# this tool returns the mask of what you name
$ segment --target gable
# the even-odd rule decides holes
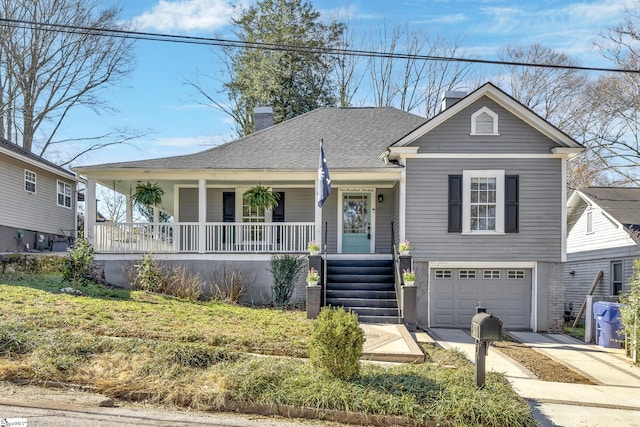
[[[417,146],[420,153],[439,152],[462,153],[530,153],[549,154],[550,150],[559,146],[558,144],[487,96],[483,96],[475,102],[453,115],[449,119],[432,129],[409,144],[409,146]],[[473,134],[472,124],[477,121],[477,117],[489,116],[488,112],[494,113],[497,126],[497,133],[489,132],[477,132]]]

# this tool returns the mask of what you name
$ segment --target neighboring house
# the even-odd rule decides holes
[[[125,269],[147,252],[168,263],[187,263],[194,270],[210,276],[221,270],[239,268],[250,270],[253,285],[247,299],[258,303],[271,299],[269,261],[273,253],[305,253],[308,240],[321,242],[327,262],[325,302],[349,307],[371,321],[367,313],[382,312],[381,306],[400,292],[400,278],[391,269],[391,290],[354,291],[356,281],[384,282],[388,276],[384,266],[372,262],[396,261],[394,246],[406,239],[410,240],[413,266],[417,273],[416,319],[419,327],[468,327],[479,303],[503,319],[505,327],[551,331],[563,327],[563,293],[562,283],[566,228],[566,161],[584,148],[492,84],[486,84],[468,95],[451,91],[443,100],[444,111],[430,120],[391,108],[322,108],[223,145],[193,155],[80,167],[73,169],[87,179],[87,230],[109,281],[126,284]],[[95,183],[103,183],[129,197],[138,182],[156,182],[166,190],[162,209],[175,219],[171,224],[95,223]],[[267,185],[280,194],[281,204],[271,212],[254,212],[243,204],[242,193],[256,184]],[[316,205],[319,147],[323,139],[333,190],[322,209]],[[383,295],[375,307],[360,308],[357,292]],[[361,278],[380,270],[380,276]]]
[[[565,266],[565,297],[568,311],[575,317],[599,271],[603,273],[594,290],[594,302],[599,297],[617,296],[620,291],[629,290],[629,279],[633,271],[634,260],[640,258],[640,188],[592,187],[575,190],[568,202],[568,219],[567,262]]]
[[[0,192],[3,202],[0,211],[0,252],[12,252],[28,250],[51,250],[54,243],[63,243],[68,241],[69,236],[75,236],[76,226],[76,187],[77,181],[75,173],[58,166],[0,137]]]

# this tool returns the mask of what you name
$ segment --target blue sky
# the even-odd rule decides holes
[[[381,21],[405,23],[416,30],[439,34],[449,38],[464,37],[464,49],[476,58],[495,59],[497,51],[508,44],[517,45],[541,44],[568,54],[585,66],[608,66],[593,44],[599,34],[623,20],[626,0],[476,0],[361,0],[357,1],[313,0],[312,5],[325,16],[346,20],[353,31],[366,33],[372,31]],[[124,126],[148,132],[148,136],[139,139],[127,146],[115,146],[88,155],[74,163],[80,165],[187,154],[203,150],[214,144],[232,139],[232,127],[227,116],[205,105],[184,82],[196,70],[217,70],[214,47],[142,41],[135,44],[136,60],[133,73],[104,95],[110,105],[119,111],[97,115],[88,111],[77,111],[64,128],[61,136],[90,135],[95,132]],[[124,19],[134,21],[140,31],[211,37],[233,38],[229,24],[233,13],[228,0],[129,0],[121,2]],[[488,78],[499,71],[497,67],[491,67],[484,71]],[[250,4],[251,0],[239,0],[235,3]]]

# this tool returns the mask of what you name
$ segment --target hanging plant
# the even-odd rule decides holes
[[[135,190],[134,194],[132,196],[134,203],[140,206],[147,207],[157,207],[161,206],[162,202],[162,198],[165,193],[165,191],[161,188],[159,184],[147,182],[148,183],[138,183]]]
[[[278,206],[279,194],[271,191],[270,187],[266,187],[259,184],[246,191],[243,195],[243,199],[246,204],[255,209],[272,209]]]

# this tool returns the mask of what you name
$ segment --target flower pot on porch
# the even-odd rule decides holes
[[[406,250],[408,251],[399,251],[401,257],[402,256],[408,256],[410,252],[411,251]]]
[[[310,286],[318,286],[319,281],[307,281],[307,285]]]
[[[319,250],[310,250],[309,252],[311,256],[314,256],[319,254]]]
[[[404,284],[406,286],[413,286],[415,285],[415,281],[405,281]]]

